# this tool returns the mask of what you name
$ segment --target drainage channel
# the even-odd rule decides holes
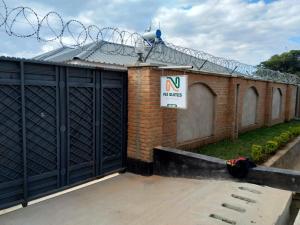
[[[219,220],[225,223],[235,225],[237,224],[236,221],[232,220],[216,214],[210,214],[210,218],[211,217],[215,219]]]
[[[239,212],[243,213],[247,211],[244,209],[244,208],[230,204],[226,203],[223,203],[222,206],[223,207],[233,210]]]

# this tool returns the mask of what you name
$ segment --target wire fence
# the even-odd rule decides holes
[[[95,25],[91,25],[87,26],[78,20],[71,20],[65,21],[61,15],[54,11],[49,12],[42,16],[38,14],[35,10],[29,7],[19,6],[20,7],[9,8],[4,0],[0,0],[0,29],[2,29],[10,36],[22,38],[35,38],[41,42],[55,42],[64,47],[71,48],[84,48],[86,52],[89,48],[85,47],[90,43],[98,43],[99,47],[103,43],[110,43],[110,48],[105,47],[99,48],[97,49],[107,54],[132,56],[137,57],[135,49],[137,45],[143,38],[141,34],[134,32],[130,32],[112,27],[106,27],[102,28]],[[300,83],[299,76],[292,74],[284,73],[246,64],[233,60],[214,56],[205,52],[189,48],[183,47],[164,41],[153,46],[149,54],[149,58],[157,61],[179,65],[193,65],[196,69],[219,73],[224,73],[230,75],[244,76],[249,78],[266,80],[296,84]]]

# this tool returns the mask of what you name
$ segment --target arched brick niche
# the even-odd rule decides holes
[[[214,128],[215,100],[216,95],[208,86],[202,83],[196,83],[189,86],[188,97],[188,108],[184,110],[178,110],[177,115],[177,143],[212,136]]]
[[[277,119],[279,119],[282,111],[282,93],[280,88],[273,88],[272,99],[272,120]]]
[[[295,111],[296,109],[297,91],[297,89],[295,88],[292,89],[291,98],[291,103],[290,114],[291,118],[294,118],[296,113]]]
[[[242,127],[246,127],[252,125],[253,125],[256,123],[257,115],[257,111],[259,96],[257,91],[255,87],[251,87],[247,89],[243,98],[243,103],[242,114],[241,125]]]

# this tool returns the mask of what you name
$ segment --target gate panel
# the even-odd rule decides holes
[[[56,103],[56,87],[38,86],[26,86],[25,91],[25,96],[26,106],[25,110],[26,120],[26,132],[27,154],[27,173],[29,177],[28,183],[29,181],[28,195],[32,196],[58,188],[58,174],[57,142],[57,134]]]
[[[69,90],[69,142],[70,140],[69,149],[69,177],[70,183],[73,183],[87,179],[94,176],[94,131],[94,102],[93,75],[90,70],[73,70],[70,71],[69,78],[70,85]]]
[[[101,139],[102,147],[102,172],[105,173],[109,171],[115,170],[122,167],[123,147],[123,108],[123,83],[121,74],[111,73],[103,73],[102,99],[102,141]]]
[[[59,187],[59,164],[58,155],[59,149],[58,136],[58,106],[57,102],[58,95],[57,90],[58,82],[58,77],[57,66],[53,65],[48,65],[33,63],[24,63],[24,113],[25,111],[24,120],[25,120],[24,124],[25,128],[24,137],[26,149],[26,160],[25,162],[27,179],[25,183],[27,191],[25,194],[30,200],[49,191],[52,191]]]
[[[0,85],[0,157],[0,206],[7,204],[21,201],[23,198],[23,167],[22,134],[21,102],[20,87],[15,85]]]

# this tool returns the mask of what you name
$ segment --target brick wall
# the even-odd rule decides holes
[[[175,147],[185,149],[190,149],[226,138],[236,138],[239,133],[265,126],[269,126],[289,120],[294,117],[294,104],[291,97],[296,89],[296,86],[278,83],[256,80],[195,72],[188,72],[172,70],[162,70],[155,67],[145,66],[143,67],[132,67],[128,69],[128,157],[147,162],[152,162],[152,151],[155,146]],[[188,75],[189,86],[195,83],[201,83],[207,85],[216,96],[213,128],[213,135],[211,136],[181,143],[177,143],[177,109],[160,108],[160,77],[167,75],[180,75],[184,74]],[[247,89],[252,87],[256,88],[259,97],[258,99],[257,110],[256,123],[247,127],[241,127],[241,120],[242,106],[244,96]],[[275,88],[280,88],[282,95],[282,108],[279,119],[272,120],[271,116],[272,110],[272,90]]]

